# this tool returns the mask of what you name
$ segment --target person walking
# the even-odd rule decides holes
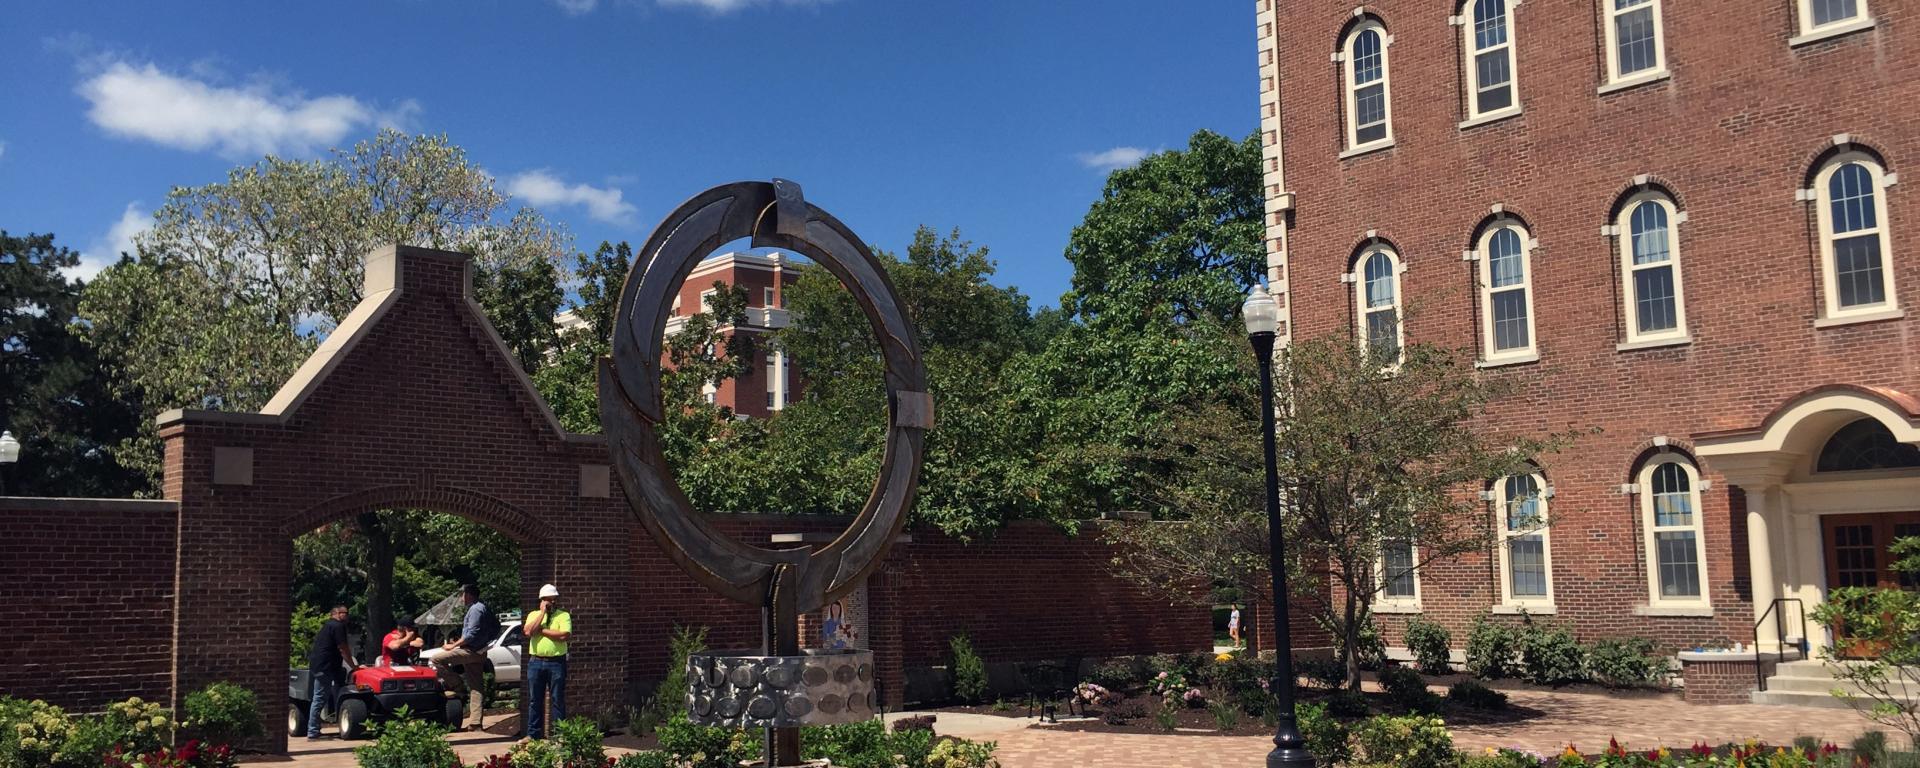
[[[334,690],[344,683],[346,674],[358,666],[349,647],[347,622],[348,610],[344,604],[334,606],[311,644],[309,654],[310,697],[305,736],[310,740],[322,738],[321,729],[323,713],[333,701]]]
[[[498,633],[499,621],[481,599],[477,585],[469,583],[462,586],[462,600],[467,607],[460,635],[442,646],[444,653],[433,659],[444,685],[449,692],[462,685],[467,691],[467,710],[463,729],[477,731],[483,728],[485,697],[484,688],[485,652],[488,645]]]
[[[528,739],[545,739],[552,731],[550,725],[565,719],[564,693],[567,669],[567,657],[572,628],[571,613],[559,607],[560,592],[554,584],[545,584],[539,591],[539,608],[527,616],[522,629],[528,640],[527,684],[529,690]]]
[[[1237,648],[1243,645],[1241,637],[1241,613],[1240,608],[1236,603],[1232,608],[1228,623],[1228,630],[1233,646]]]

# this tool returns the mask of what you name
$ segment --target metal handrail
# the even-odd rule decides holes
[[[1767,691],[1765,669],[1761,659],[1759,646],[1760,628],[1784,602],[1797,605],[1800,622],[1800,644],[1799,649],[1802,659],[1806,656],[1808,639],[1806,611],[1803,600],[1796,598],[1774,598],[1753,626],[1753,650],[1755,655],[1756,689],[1760,691]],[[1784,655],[1785,638],[1784,621],[1776,621],[1776,648]],[[1779,619],[1784,619],[1785,611],[1781,609]]]

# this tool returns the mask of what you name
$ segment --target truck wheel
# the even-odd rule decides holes
[[[444,703],[442,724],[453,729],[458,729],[463,722],[464,706],[459,699],[448,699]]]
[[[341,701],[338,708],[338,720],[342,739],[359,739],[365,736],[367,723],[369,716],[369,708],[367,702],[363,699],[354,698]]]
[[[287,729],[289,737],[299,737],[304,735],[308,719],[309,705],[305,703],[289,702]]]

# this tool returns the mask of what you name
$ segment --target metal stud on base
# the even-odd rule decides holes
[[[688,704],[691,721],[699,724],[748,728],[780,728],[860,722],[872,718],[877,712],[872,651],[807,649],[799,656],[771,656],[725,651],[690,655],[687,662]]]

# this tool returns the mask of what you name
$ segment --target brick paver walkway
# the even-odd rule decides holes
[[[1510,691],[1511,705],[1527,716],[1503,723],[1459,725],[1452,728],[1457,744],[1463,751],[1505,746],[1553,754],[1570,742],[1588,753],[1602,750],[1613,736],[1630,748],[1689,745],[1698,740],[1718,743],[1754,737],[1784,744],[1799,735],[1815,736],[1844,745],[1868,727],[1865,720],[1850,710],[1771,706],[1691,706],[1674,696],[1613,697],[1599,694]],[[1272,744],[1267,737],[1170,734],[1109,734],[1063,731],[1045,727],[1026,727],[994,717],[972,716],[978,723],[944,715],[956,728],[941,731],[998,742],[1000,762],[1007,768],[1221,768],[1259,765]],[[355,768],[351,750],[358,743],[327,740],[311,744],[295,738],[291,757],[261,759],[305,768]],[[453,737],[457,751],[469,762],[507,751],[511,738],[481,734],[460,734]]]

